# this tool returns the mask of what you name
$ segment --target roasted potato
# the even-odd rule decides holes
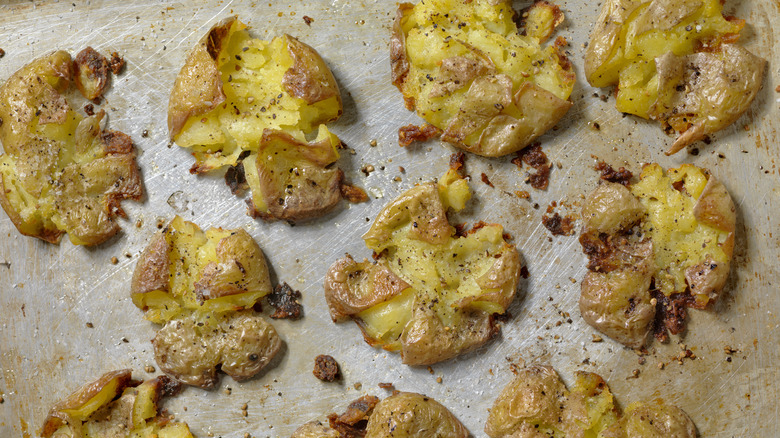
[[[649,403],[633,403],[622,415],[605,381],[597,374],[586,372],[577,372],[572,390],[567,389],[554,369],[548,366],[533,366],[519,371],[513,381],[505,387],[490,410],[484,433],[492,438],[535,437],[597,437],[612,438],[669,437],[696,438],[696,429],[692,422],[681,409],[658,402]]]
[[[103,111],[85,118],[71,109],[65,95],[74,80],[74,65],[68,52],[58,51],[35,60],[12,75],[0,88],[0,139],[5,153],[0,156],[0,204],[21,233],[57,244],[66,231],[72,243],[79,245],[94,245],[104,242],[120,230],[116,216],[125,216],[120,204],[123,199],[140,199],[144,193],[131,139],[121,132],[104,130],[101,123],[105,115]]]
[[[343,113],[339,88],[329,68],[313,48],[288,35],[277,37],[269,42],[251,38],[244,24],[235,17],[230,17],[214,26],[189,55],[177,78],[169,101],[168,124],[170,137],[181,147],[191,148],[196,161],[190,172],[199,173],[230,167],[237,178],[227,184],[238,186],[247,183],[251,191],[250,214],[267,219],[300,220],[322,215],[336,205],[341,198],[342,171],[334,166],[339,157],[337,148],[342,142],[326,128],[325,123],[335,120]],[[316,140],[307,140],[316,134]]]
[[[541,45],[564,19],[559,7],[539,0],[525,13],[525,32],[521,34],[513,20],[516,14],[509,0],[426,0],[414,5],[407,3],[400,4],[393,28],[391,43],[392,80],[404,96],[408,109],[417,111],[418,115],[442,131],[441,139],[465,150],[484,156],[503,156],[520,150],[555,125],[573,104],[569,100],[576,79],[571,65],[560,49],[560,44],[545,47]]]
[[[619,111],[662,122],[664,126],[678,132],[679,136],[666,154],[672,154],[716,131],[723,129],[735,121],[747,110],[763,83],[766,61],[735,44],[745,21],[723,16],[721,0],[607,0],[592,33],[585,60],[586,76],[591,85],[598,87],[617,85],[617,107]]]
[[[417,393],[399,392],[381,401],[372,396],[364,396],[352,403],[343,415],[330,414],[328,425],[318,421],[308,423],[300,427],[293,433],[292,438],[342,438],[359,436],[367,438],[411,437],[420,438],[465,438],[469,436],[468,431],[448,409],[433,399]]]
[[[368,248],[374,251],[376,262],[357,263],[348,255],[333,264],[326,275],[325,295],[333,321],[337,322],[352,318],[357,322],[369,344],[401,353],[403,362],[410,365],[427,365],[448,359],[484,344],[499,331],[492,315],[504,313],[514,297],[519,280],[520,262],[518,250],[504,240],[502,226],[493,224],[476,227],[464,236],[457,236],[446,215],[447,209],[461,210],[470,196],[468,183],[451,169],[438,183],[421,184],[409,190],[383,209],[363,238]]]
[[[208,388],[217,384],[217,367],[238,381],[252,377],[265,367],[281,348],[281,342],[273,326],[251,309],[263,297],[272,291],[267,264],[260,248],[245,230],[227,230],[212,228],[204,232],[196,225],[177,216],[163,231],[155,235],[150,244],[141,256],[134,272],[131,289],[132,302],[145,312],[146,319],[165,326],[157,332],[153,342],[156,359],[161,369],[186,384]]]
[[[161,398],[176,394],[179,389],[179,384],[166,376],[160,376],[142,383],[131,379],[131,370],[120,370],[106,373],[97,380],[84,386],[53,407],[46,419],[40,433],[43,438],[130,437],[193,438],[186,423],[178,422],[159,413],[158,403]]]
[[[659,326],[655,327],[657,336],[665,337],[668,331],[678,333],[684,327],[685,307],[704,309],[716,300],[726,283],[734,244],[735,207],[725,187],[705,170],[688,164],[666,172],[656,163],[643,168],[639,181],[626,187],[618,183],[604,182],[586,199],[582,212],[584,223],[580,241],[590,259],[589,270],[581,285],[580,309],[584,319],[606,335],[632,348],[642,348],[655,320]]]

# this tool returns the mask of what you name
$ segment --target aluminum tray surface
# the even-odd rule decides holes
[[[147,194],[142,203],[124,202],[129,216],[120,235],[96,248],[75,247],[66,239],[58,246],[20,235],[5,214],[0,213],[0,390],[0,437],[36,436],[49,407],[82,384],[109,370],[132,367],[136,377],[150,377],[143,369],[154,362],[150,341],[156,329],[129,300],[129,282],[139,255],[161,222],[179,214],[201,226],[244,227],[260,243],[272,267],[274,282],[286,282],[302,292],[305,315],[300,321],[273,321],[286,345],[272,368],[248,382],[238,383],[224,376],[215,391],[188,388],[163,405],[200,437],[289,436],[298,425],[344,408],[352,400],[364,394],[387,395],[377,384],[391,381],[397,389],[422,392],[442,402],[460,418],[474,436],[481,436],[489,406],[512,375],[511,364],[551,363],[569,383],[576,369],[602,374],[621,404],[644,398],[658,398],[683,407],[706,437],[774,436],[780,428],[778,413],[780,279],[775,263],[780,257],[777,151],[779,58],[773,24],[780,23],[780,2],[726,0],[725,11],[748,21],[742,41],[754,52],[769,59],[769,71],[763,88],[748,112],[737,123],[714,136],[714,143],[667,158],[663,152],[673,141],[656,124],[618,114],[607,91],[588,87],[582,72],[584,48],[601,3],[570,1],[560,4],[567,18],[559,33],[567,38],[578,75],[571,112],[540,141],[554,166],[548,191],[533,190],[524,182],[526,175],[506,158],[487,159],[469,155],[466,165],[476,195],[456,221],[501,223],[512,236],[529,271],[499,338],[470,354],[429,368],[403,366],[398,355],[368,347],[355,323],[332,324],[325,305],[322,285],[327,266],[347,252],[360,259],[370,255],[360,238],[379,209],[412,185],[443,175],[454,147],[435,141],[405,149],[397,146],[397,128],[422,121],[404,108],[400,94],[390,83],[388,38],[397,3],[388,0],[256,1],[204,1],[192,2],[100,0],[40,1],[8,1],[0,7],[0,46],[7,52],[0,62],[0,77],[4,80],[30,60],[59,48],[75,53],[89,45],[104,53],[119,51],[127,61],[126,71],[115,79],[105,99],[109,128],[128,133],[136,143]],[[355,153],[343,153],[339,164],[349,179],[372,195],[369,204],[343,205],[324,218],[295,226],[250,219],[243,202],[231,194],[219,176],[191,176],[192,155],[167,141],[166,115],[169,92],[187,53],[214,22],[234,13],[251,26],[253,35],[265,39],[287,32],[317,49],[332,69],[344,94],[344,115],[332,128]],[[679,339],[663,344],[653,342],[644,358],[612,341],[592,342],[595,331],[581,319],[578,309],[579,285],[587,263],[575,236],[554,238],[540,223],[547,206],[556,201],[561,214],[577,213],[582,196],[596,187],[595,157],[637,172],[643,163],[658,162],[668,168],[688,162],[708,168],[729,188],[738,213],[735,258],[725,295],[712,312],[691,311],[688,331],[682,341],[696,356],[678,363]],[[312,375],[313,359],[317,354],[331,354],[341,363],[343,383],[322,383]],[[516,190],[530,190],[530,201],[516,197]],[[366,176],[359,169],[369,163],[377,170]],[[495,188],[480,182],[481,172],[488,176]]]

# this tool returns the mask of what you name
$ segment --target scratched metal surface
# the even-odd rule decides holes
[[[726,10],[749,20],[744,42],[771,62],[765,86],[747,115],[717,136],[713,145],[698,145],[700,153],[665,157],[662,152],[671,142],[656,125],[616,113],[613,99],[603,103],[581,79],[572,97],[575,105],[556,130],[543,137],[543,149],[555,164],[549,190],[542,192],[525,187],[523,172],[505,159],[468,158],[467,166],[476,195],[459,220],[501,222],[512,235],[530,271],[499,338],[474,353],[427,369],[403,366],[398,356],[368,347],[354,323],[334,325],[327,315],[321,287],[327,266],[347,251],[358,257],[369,256],[360,238],[380,208],[405,189],[444,173],[451,147],[435,142],[407,150],[397,147],[397,127],[420,120],[404,109],[398,91],[389,84],[388,33],[396,2],[386,0],[249,1],[190,2],[95,0],[88,2],[26,1],[0,5],[0,45],[7,53],[0,61],[0,78],[5,78],[33,58],[59,48],[74,53],[89,44],[103,52],[120,51],[129,63],[124,74],[116,78],[105,100],[110,127],[133,136],[148,194],[142,203],[125,203],[130,218],[119,236],[95,249],[75,247],[65,239],[59,247],[19,235],[5,214],[0,214],[0,385],[0,437],[35,436],[49,407],[83,383],[109,370],[130,367],[143,378],[145,365],[155,365],[150,344],[155,328],[128,299],[129,281],[138,256],[156,229],[157,222],[179,214],[203,226],[244,227],[258,240],[273,267],[274,277],[302,291],[306,317],[296,322],[274,321],[287,346],[272,369],[241,385],[225,377],[214,392],[190,388],[164,405],[201,437],[288,436],[298,425],[344,407],[350,400],[367,393],[383,395],[378,382],[393,382],[398,389],[422,392],[438,399],[457,414],[475,436],[481,436],[487,409],[511,377],[510,362],[551,363],[569,381],[577,368],[604,375],[622,405],[641,398],[661,398],[682,407],[693,419],[703,437],[772,436],[778,429],[779,278],[775,262],[780,254],[777,158],[778,62],[772,23],[780,21],[778,2],[726,0]],[[168,148],[165,118],[169,90],[186,54],[213,22],[234,12],[251,25],[255,36],[268,38],[286,31],[316,48],[333,68],[345,100],[344,117],[332,128],[356,153],[344,153],[340,163],[349,178],[373,194],[369,204],[345,205],[321,220],[293,227],[249,219],[242,202],[231,195],[219,177],[196,177],[187,172],[193,158],[177,147]],[[586,263],[575,236],[552,238],[539,221],[547,205],[556,200],[562,213],[576,211],[580,197],[596,185],[593,156],[638,170],[641,163],[657,161],[667,167],[689,162],[710,168],[732,193],[738,207],[737,248],[726,296],[711,313],[692,311],[685,343],[697,356],[681,365],[672,359],[679,351],[678,343],[652,344],[644,366],[636,354],[610,341],[591,343],[593,330],[580,319],[577,302]],[[572,58],[581,74],[583,47],[599,7],[596,2],[563,2],[567,19],[560,33],[570,39]],[[325,352],[338,358],[345,377],[342,384],[322,384],[310,374],[314,356]],[[531,191],[530,203],[512,194],[525,188]],[[365,177],[358,169],[370,163],[378,170]],[[478,182],[482,171],[489,176],[496,188]],[[727,363],[726,345],[738,350]],[[304,14],[315,19],[308,27],[303,21]],[[248,416],[241,416],[242,404],[248,403]],[[627,379],[635,369],[641,370],[637,379]],[[588,125],[598,121],[600,132]]]

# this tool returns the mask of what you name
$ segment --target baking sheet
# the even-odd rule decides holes
[[[388,36],[397,3],[388,0],[254,1],[206,1],[192,2],[93,0],[89,2],[22,1],[0,4],[0,45],[7,53],[0,61],[0,78],[4,79],[33,58],[61,48],[74,54],[89,44],[103,53],[119,51],[129,63],[105,97],[110,128],[130,134],[137,146],[147,194],[143,203],[123,203],[129,216],[120,235],[97,248],[75,247],[66,239],[58,246],[20,235],[5,214],[0,214],[0,389],[0,436],[35,436],[50,406],[82,384],[109,370],[132,367],[137,377],[150,377],[143,367],[155,364],[150,342],[156,329],[129,300],[129,282],[139,254],[161,222],[179,214],[201,226],[244,227],[260,243],[273,269],[273,281],[284,281],[302,292],[306,316],[300,321],[273,321],[286,345],[273,367],[254,379],[240,384],[225,376],[213,392],[190,387],[163,405],[200,437],[289,436],[298,425],[342,408],[363,394],[387,395],[377,384],[391,381],[397,389],[423,392],[442,402],[477,436],[481,436],[488,409],[502,387],[512,379],[511,363],[550,363],[570,382],[576,369],[598,372],[607,380],[621,405],[643,398],[660,398],[681,407],[692,417],[702,437],[771,436],[778,430],[779,275],[775,263],[780,255],[777,146],[778,110],[778,61],[772,24],[780,22],[780,2],[726,0],[725,10],[749,21],[742,39],[751,50],[769,59],[768,77],[752,108],[736,124],[714,136],[712,145],[697,144],[698,156],[686,151],[669,158],[662,153],[672,141],[654,124],[617,113],[613,97],[604,103],[582,79],[583,48],[601,3],[572,1],[561,3],[567,18],[559,33],[566,37],[580,79],[572,96],[574,106],[555,131],[542,137],[543,149],[555,165],[548,191],[535,191],[524,183],[525,173],[505,159],[468,158],[466,165],[476,193],[468,208],[456,218],[471,223],[481,220],[502,223],[513,238],[529,270],[500,337],[475,352],[428,369],[405,367],[398,356],[368,347],[354,323],[333,325],[327,313],[321,284],[328,265],[348,251],[358,259],[369,255],[360,238],[377,212],[400,192],[444,173],[452,147],[435,141],[404,150],[397,145],[397,127],[421,121],[405,109],[399,92],[389,84]],[[349,179],[372,194],[369,204],[343,205],[328,216],[296,227],[250,219],[242,201],[231,195],[219,176],[196,177],[187,172],[194,159],[185,151],[168,143],[165,121],[169,91],[187,52],[216,20],[235,13],[263,40],[287,32],[316,48],[333,70],[344,96],[344,116],[331,128],[356,154],[343,153],[340,165]],[[678,364],[679,342],[653,343],[643,365],[638,355],[611,341],[592,343],[593,330],[580,318],[577,303],[586,260],[575,237],[551,237],[540,219],[553,200],[561,214],[576,212],[581,196],[596,187],[595,157],[638,171],[642,162],[658,162],[667,168],[687,162],[709,168],[730,190],[738,209],[735,258],[726,294],[711,313],[692,311],[684,341],[697,358]],[[341,363],[343,383],[321,383],[311,375],[314,356],[329,353]],[[514,196],[515,190],[530,190],[531,201]],[[367,177],[359,169],[367,163],[377,169]],[[484,171],[496,188],[479,182]],[[737,349],[729,363],[724,348]],[[309,27],[302,17],[314,18]]]

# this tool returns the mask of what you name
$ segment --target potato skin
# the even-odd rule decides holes
[[[168,116],[168,127],[170,139],[173,140],[181,130],[188,118],[202,114],[216,107],[226,99],[223,89],[221,76],[216,61],[233,26],[241,27],[235,15],[221,21],[213,26],[190,53],[175,81],[169,101]]]
[[[58,428],[66,424],[74,424],[77,422],[72,417],[63,411],[78,409],[82,407],[95,397],[105,388],[111,383],[115,385],[112,393],[107,395],[106,400],[110,401],[122,393],[124,389],[130,385],[131,381],[132,370],[128,369],[107,372],[95,381],[84,385],[65,399],[53,406],[44,422],[44,425],[41,431],[42,438],[50,438]],[[80,420],[78,426],[73,426],[80,431]]]
[[[0,88],[0,138],[5,152],[0,157],[0,204],[21,233],[57,244],[66,231],[74,244],[95,245],[106,241],[120,230],[115,216],[125,216],[120,204],[123,199],[139,200],[143,195],[143,187],[136,163],[132,139],[119,132],[102,130],[99,123],[106,114],[102,111],[91,117],[83,118],[72,111],[64,95],[74,81],[74,68],[69,53],[58,51],[35,60],[14,73]],[[66,157],[75,153],[93,157],[82,163]],[[30,128],[36,121],[39,126],[47,130],[45,134],[34,134]],[[35,205],[28,205],[28,198],[34,198]]]
[[[161,370],[173,376],[183,383],[204,388],[212,388],[217,382],[217,366],[221,364],[221,370],[238,381],[250,378],[262,370],[281,349],[281,341],[272,325],[267,322],[260,316],[248,311],[240,311],[222,318],[217,322],[210,322],[202,330],[194,320],[184,319],[170,321],[158,331],[152,342],[155,352],[155,358]]]
[[[696,428],[694,424],[685,412],[675,406],[658,403],[635,402],[629,405],[623,418],[611,427],[604,431],[602,437],[607,438],[697,438]]]
[[[342,114],[342,102],[339,87],[331,71],[319,54],[310,46],[285,33],[283,37],[287,44],[288,51],[293,60],[293,65],[284,75],[282,83],[287,92],[294,96],[302,99],[309,104],[314,104],[335,97],[339,109],[336,118]]]
[[[469,434],[465,427],[447,408],[431,398],[415,393],[402,392],[384,399],[376,405],[366,428],[366,438],[396,437],[401,438],[408,437],[431,438],[467,438]]]

